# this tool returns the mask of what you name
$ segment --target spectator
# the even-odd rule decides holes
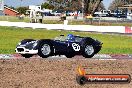
[[[19,16],[20,21],[21,20],[24,20],[25,15],[23,14]]]
[[[61,15],[61,21],[67,20],[66,19],[66,15],[67,14],[63,13]]]
[[[93,22],[93,16],[90,14],[89,13],[86,17],[86,20],[87,18],[90,22],[91,25]]]

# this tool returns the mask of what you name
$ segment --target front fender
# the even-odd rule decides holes
[[[42,39],[37,41],[37,45],[36,45],[35,49],[38,49],[40,45],[44,42],[48,42],[49,43],[53,46],[52,40],[48,39]]]

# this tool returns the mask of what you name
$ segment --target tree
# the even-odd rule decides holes
[[[117,7],[122,6],[127,4],[131,4],[132,2],[132,0],[114,0],[110,5],[108,9],[112,11],[113,11],[117,9]]]
[[[71,1],[67,0],[46,0],[50,3],[49,4],[54,6],[54,9],[58,9],[64,7],[62,8],[67,7],[68,7],[72,4],[68,3]]]
[[[47,9],[49,5],[49,3],[45,2],[46,3],[42,3],[41,7],[43,10],[43,8]]]
[[[105,10],[106,9],[103,3],[101,2],[97,10],[99,11],[100,10]]]
[[[95,12],[96,11],[105,10],[105,7],[103,3],[99,1],[91,3],[90,3],[88,12],[92,14],[92,16]]]
[[[75,11],[83,9],[82,8],[82,4],[81,0],[72,0],[67,3],[69,5],[65,6],[69,9],[67,10]]]
[[[64,9],[76,11],[74,10],[82,10],[83,8],[83,12],[85,13],[85,15],[89,13],[94,13],[95,11],[96,10],[101,8],[104,9],[104,7],[103,3],[100,2],[104,0],[47,0],[50,2],[48,3],[52,5],[56,8],[54,9],[57,9],[61,7],[65,8]]]
[[[28,7],[19,7],[15,9],[21,14],[26,14],[26,10],[28,10]]]
[[[43,8],[48,9],[54,9],[54,6],[46,2],[44,4],[43,2],[41,6],[43,10]]]

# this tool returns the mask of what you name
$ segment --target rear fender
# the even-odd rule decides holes
[[[95,51],[95,53],[97,53],[101,50],[102,44],[102,43],[97,40],[95,40],[89,37],[85,37],[87,38],[84,38],[81,42],[83,49],[82,47],[82,51],[86,45],[86,44],[91,45],[94,47]]]
[[[80,42],[83,47],[87,44],[92,45],[94,44],[95,40],[89,37],[85,37],[87,38],[83,38],[81,42]]]

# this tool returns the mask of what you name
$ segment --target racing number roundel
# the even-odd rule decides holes
[[[75,51],[80,51],[80,47],[79,44],[73,43],[72,42],[72,46]]]

